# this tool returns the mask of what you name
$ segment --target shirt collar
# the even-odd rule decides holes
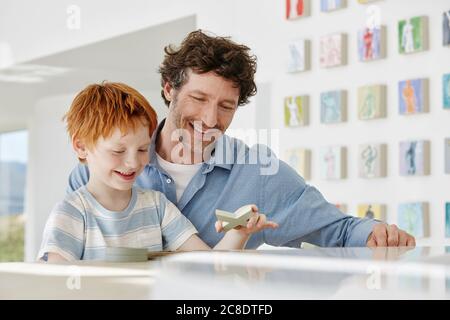
[[[233,146],[230,142],[229,137],[224,134],[216,141],[214,149],[210,158],[206,163],[207,165],[203,173],[205,174],[213,170],[217,166],[228,170],[232,170],[231,169],[234,163],[234,158],[233,156],[234,152]]]
[[[160,123],[156,129],[153,133],[151,139],[149,154],[150,160],[149,165],[158,167],[159,169],[156,153],[156,143],[157,137],[162,129],[164,125],[166,119],[163,119]]]

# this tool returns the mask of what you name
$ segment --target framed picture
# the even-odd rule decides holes
[[[347,62],[347,36],[342,33],[329,34],[331,35],[322,36],[320,39],[320,66],[323,68],[327,68],[345,65]]]
[[[309,97],[304,95],[302,96],[294,96],[286,97],[284,101],[284,105],[285,125],[288,127],[293,127],[304,126],[308,125],[309,115]]]
[[[444,141],[444,154],[445,160],[444,158],[445,166],[445,172],[446,174],[450,174],[450,138],[445,138]]]
[[[365,4],[373,2],[379,1],[381,0],[357,0],[359,4]]]
[[[363,218],[376,219],[382,221],[386,221],[386,206],[381,204],[359,204],[357,208],[357,213],[358,217]]]
[[[399,166],[400,170],[400,175],[405,176],[421,176],[430,174],[430,145],[429,141],[406,141],[400,142],[400,148],[399,146],[400,156],[400,162]]]
[[[359,170],[359,176],[362,178],[377,178],[386,176],[386,156],[387,144],[365,144],[359,146],[358,156]]]
[[[428,102],[429,98],[428,94],[429,92],[428,87],[429,89],[428,79],[412,79],[410,80],[400,81],[398,85],[399,107],[399,113],[402,115],[408,115],[428,112]]]
[[[285,160],[292,168],[296,170],[298,174],[306,180],[311,180],[311,152],[309,149],[299,148],[294,149],[289,149],[285,151]]]
[[[346,148],[339,146],[329,146],[321,149],[320,157],[322,178],[326,180],[337,180],[346,178]]]
[[[443,105],[444,109],[450,109],[450,74],[444,74],[442,84],[443,82]]]
[[[321,12],[329,12],[334,11],[345,8],[347,4],[347,1],[345,0],[321,0]]]
[[[382,118],[386,117],[386,85],[371,85],[358,88],[358,118],[361,120],[368,120]]]
[[[287,68],[289,73],[302,72],[310,69],[310,41],[308,40],[299,39],[291,42],[288,45],[288,66]]]
[[[343,90],[338,90],[334,91],[329,91],[320,93],[321,117],[321,123],[327,124],[332,123],[338,123],[346,121],[347,115],[347,92]]]
[[[386,28],[383,26],[377,26],[373,28],[366,28],[359,30],[357,35],[358,45],[358,56],[360,61],[371,61],[381,59],[386,57]]]
[[[399,53],[404,54],[413,53],[428,50],[428,18],[425,16],[417,16],[409,19],[398,21],[398,35]]]
[[[310,15],[310,0],[286,0],[285,4],[286,4],[285,18],[288,20],[299,19],[297,18],[305,17]]]
[[[449,46],[450,44],[450,10],[443,13],[443,45],[445,46]]]
[[[445,206],[445,235],[446,237],[450,237],[450,203],[446,203]]]
[[[400,204],[398,210],[398,227],[404,230],[412,235],[417,238],[423,238],[429,236],[429,220],[428,203],[424,202],[418,202],[416,203],[408,203]]]

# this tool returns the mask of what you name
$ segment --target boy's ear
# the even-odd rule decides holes
[[[83,141],[77,138],[73,138],[72,140],[72,144],[73,148],[77,154],[78,157],[80,161],[85,160],[86,160],[87,155],[87,151],[86,146]]]
[[[173,88],[168,81],[166,81],[163,87],[164,94],[165,98],[169,101],[172,101],[172,96]]]

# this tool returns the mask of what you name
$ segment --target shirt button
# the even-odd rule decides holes
[[[172,181],[169,177],[166,181],[169,185]]]

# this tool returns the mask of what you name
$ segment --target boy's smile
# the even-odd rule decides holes
[[[135,177],[136,177],[136,172],[124,173],[123,173],[119,171],[115,171],[115,173],[119,175],[120,177],[126,181],[134,181]]]
[[[106,138],[103,137],[99,138],[94,147],[86,149],[86,160],[91,174],[88,186],[89,190],[95,193],[102,193],[106,190],[111,192],[124,191],[129,191],[138,175],[140,174],[149,161],[149,155],[148,151],[150,143],[149,130],[148,125],[139,124],[133,132],[132,127],[124,135],[117,127],[113,132],[110,137]]]

